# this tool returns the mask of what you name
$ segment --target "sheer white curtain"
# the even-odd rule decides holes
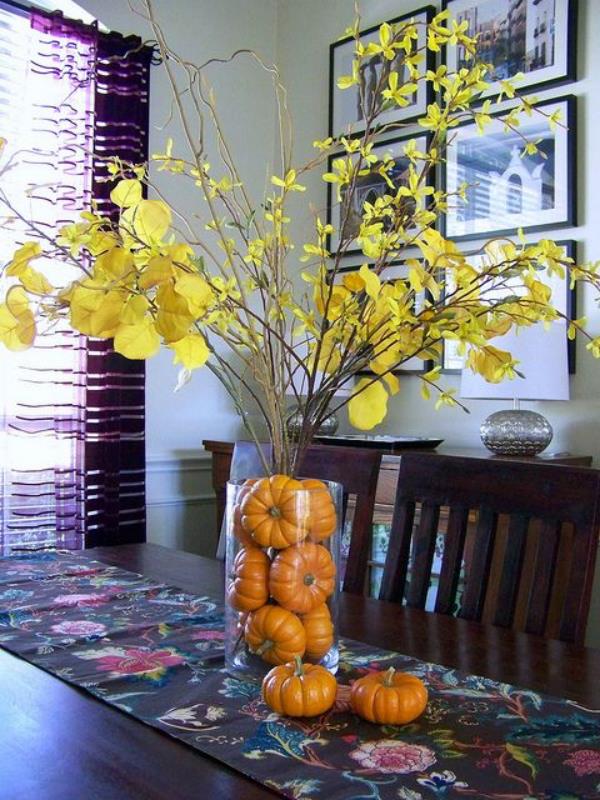
[[[4,268],[14,249],[29,237],[26,226],[18,219],[18,214],[35,221],[37,228],[50,232],[77,219],[90,197],[93,118],[93,84],[89,72],[90,54],[82,42],[56,41],[31,28],[29,16],[0,7],[0,135],[8,141],[2,162],[15,164],[1,180],[1,188],[16,206],[17,215],[0,206],[0,265]],[[33,349],[19,353],[10,353],[0,346],[0,554],[18,546],[45,546],[63,543],[63,532],[74,530],[74,519],[82,515],[79,485],[82,472],[76,420],[83,412],[80,389],[85,366],[85,348],[82,339],[62,326],[43,333]],[[45,259],[36,264],[54,285],[64,285],[73,276],[64,264]],[[1,278],[4,289],[14,279]]]

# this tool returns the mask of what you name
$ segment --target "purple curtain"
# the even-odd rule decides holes
[[[128,360],[112,350],[111,341],[89,340],[87,356],[87,432],[85,458],[87,487],[86,498],[87,540],[89,546],[145,541],[145,362]],[[116,156],[133,163],[146,162],[148,154],[148,113],[149,71],[153,50],[142,46],[139,38],[99,33],[97,38],[93,194],[101,212],[114,217],[117,210],[109,199],[111,186],[104,158]]]
[[[66,329],[43,336],[13,377],[15,388],[11,410],[4,413],[4,428],[0,496],[0,552],[16,547],[81,547],[145,541],[145,362],[128,361],[114,352],[110,342],[82,337]],[[104,159],[110,155],[138,163],[147,161],[149,70],[153,52],[137,38],[99,32],[97,27],[66,19],[61,14],[32,11],[29,19],[32,48],[26,91],[35,98],[33,142],[27,166],[39,172],[51,170],[52,178],[36,188],[31,207],[38,223],[50,230],[75,220],[93,198],[103,213],[114,215]]]

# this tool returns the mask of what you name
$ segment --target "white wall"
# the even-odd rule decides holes
[[[205,370],[197,372],[189,385],[177,394],[173,393],[178,371],[167,352],[162,352],[147,364],[148,540],[213,556],[216,545],[215,511],[210,476],[210,460],[202,450],[202,438],[234,440],[241,428],[228,397],[211,373]],[[229,55],[239,48],[248,47],[257,51],[269,64],[275,60],[278,0],[153,0],[157,18],[164,28],[170,45],[179,55],[199,63],[216,56]],[[222,121],[235,153],[240,154],[240,168],[248,186],[257,186],[260,193],[274,152],[275,109],[272,103],[271,83],[265,74],[246,60],[230,68],[219,68],[211,73],[222,112]],[[167,136],[180,139],[180,130],[174,123],[163,128],[171,110],[171,95],[163,69],[154,66],[151,75],[150,116],[150,153],[162,150]],[[145,40],[153,37],[145,22],[132,12],[127,0],[79,0],[79,5],[108,27],[126,34],[135,32]],[[181,181],[164,173],[154,173],[171,202],[191,213],[204,214],[199,195],[192,189],[181,192]]]

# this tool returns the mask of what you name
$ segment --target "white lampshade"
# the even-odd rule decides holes
[[[552,322],[547,330],[541,323],[494,339],[490,343],[500,349],[509,351],[519,362],[516,369],[525,376],[496,383],[487,382],[484,378],[468,369],[463,369],[460,394],[463,398],[526,400],[569,400],[569,384],[566,322]]]

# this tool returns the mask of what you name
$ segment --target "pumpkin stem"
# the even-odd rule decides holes
[[[395,667],[390,667],[386,673],[384,678],[383,685],[387,687],[393,687],[393,680],[395,672]]]
[[[302,661],[299,655],[294,656],[295,664],[295,669],[294,676],[300,677],[304,675],[304,669]]]
[[[310,573],[309,573],[304,576],[303,581],[303,582],[306,586],[310,586],[314,584],[316,579],[314,575]]]
[[[262,643],[254,652],[257,656],[262,656],[265,652],[273,647],[274,643],[272,640],[266,639]]]
[[[280,518],[281,516],[281,512],[279,508],[275,506],[274,506],[270,508],[268,512],[271,517],[274,518]]]

